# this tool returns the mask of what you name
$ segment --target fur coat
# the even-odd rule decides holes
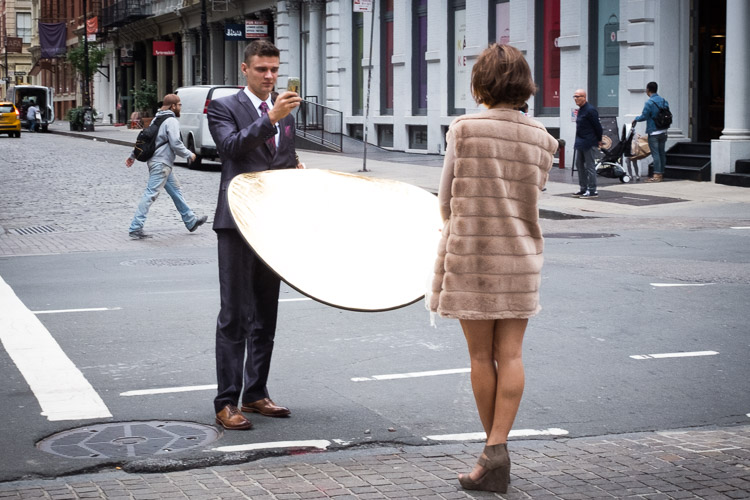
[[[514,110],[495,108],[476,114],[461,116],[452,122],[447,136],[448,144],[440,190],[439,199],[445,223],[435,264],[429,308],[444,317],[475,320],[514,318],[528,318],[539,312],[539,287],[541,279],[543,240],[538,220],[538,198],[546,182],[558,144],[540,123]]]

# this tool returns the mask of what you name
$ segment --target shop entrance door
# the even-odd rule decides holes
[[[692,50],[693,64],[693,141],[706,142],[719,138],[724,127],[725,60],[726,46],[726,0],[694,0],[692,15],[694,33]]]

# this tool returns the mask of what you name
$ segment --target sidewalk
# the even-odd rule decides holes
[[[540,210],[584,217],[636,216],[645,218],[674,216],[688,218],[694,217],[745,220],[745,225],[750,225],[750,189],[703,182],[669,180],[655,184],[640,182],[622,183],[617,179],[598,177],[600,197],[596,199],[582,200],[570,196],[578,187],[577,173],[571,171],[570,159],[562,170],[556,163],[551,171],[546,191],[540,202]],[[359,172],[363,167],[362,152],[348,154],[315,152],[304,150],[299,151],[300,158],[311,168],[323,168],[369,176],[393,179],[413,184],[436,193],[439,185],[442,162],[442,156],[391,152],[372,146],[368,146],[367,172]],[[50,126],[50,132],[128,146],[132,146],[139,131],[110,125],[97,124],[95,132],[70,132],[68,122],[57,121]],[[393,157],[394,161],[388,161],[389,155]]]
[[[392,446],[325,453],[303,454],[302,449],[283,457],[269,458],[247,463],[174,472],[145,473],[120,471],[81,475],[50,480],[35,480],[0,483],[0,499],[42,498],[55,499],[102,498],[113,499],[150,499],[173,498],[204,499],[306,499],[325,498],[348,499],[459,499],[463,498],[586,499],[626,498],[635,499],[750,499],[750,425],[740,426],[569,439],[510,441],[509,446],[513,463],[511,485],[506,495],[464,491],[458,485],[456,474],[470,470],[481,448],[479,443],[423,446]]]

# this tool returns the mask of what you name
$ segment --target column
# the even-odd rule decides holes
[[[209,38],[210,42],[209,49],[210,54],[209,59],[210,63],[209,70],[209,84],[225,84],[224,59],[224,36],[222,24],[211,24],[209,27]]]
[[[193,65],[193,57],[195,53],[195,48],[196,38],[195,33],[191,30],[181,30],[183,66],[183,85],[192,85],[196,82],[193,81],[194,70]]]
[[[281,63],[279,88],[286,88],[287,84],[286,79],[290,76],[301,77],[300,60],[300,38],[301,26],[300,22],[301,0],[288,0],[279,3],[279,9],[277,12],[278,23],[276,27],[277,39],[276,44],[281,53]]]
[[[145,75],[145,79],[149,82],[155,81],[154,71],[153,50],[153,40],[148,40],[144,42],[145,44],[146,52]]]
[[[322,79],[321,75],[324,63],[322,53],[325,41],[322,36],[324,27],[323,24],[323,11],[325,2],[321,0],[308,0],[309,12],[309,42],[307,48],[307,74],[302,78],[306,78],[307,84],[303,84],[306,95],[313,96],[317,96],[318,103],[324,104],[325,100],[322,84]]]
[[[735,172],[735,161],[750,158],[750,99],[750,62],[747,57],[747,49],[750,45],[750,4],[745,0],[727,0],[725,96],[725,127],[720,138],[712,141],[711,156],[712,181],[717,173]]]
[[[176,39],[177,37],[176,35],[172,35],[175,42],[175,56],[173,56],[172,67],[172,73],[171,77],[172,81],[172,88],[176,89],[182,85],[179,77],[180,71],[180,67],[182,63],[182,59],[178,59],[177,52],[178,54],[177,46],[181,41],[180,39]]]
[[[341,62],[340,31],[340,14],[341,4],[338,2],[328,2],[326,5],[326,73],[325,77],[326,93],[326,100],[323,104],[331,108],[338,110],[342,109],[341,104],[340,71],[342,67]]]
[[[224,42],[224,77],[225,75],[224,83],[228,85],[238,85],[238,77],[240,73],[239,66],[236,62],[237,58],[237,52],[238,46],[241,42],[232,40]]]
[[[156,59],[156,66],[157,100],[160,102],[166,93],[167,87],[167,79],[171,77],[167,73],[167,57],[172,57],[170,56],[159,55],[161,56],[154,56]]]

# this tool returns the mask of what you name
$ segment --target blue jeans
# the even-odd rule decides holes
[[[37,128],[37,123],[36,119],[32,119],[28,120],[30,121],[29,131],[31,132],[35,132]]]
[[[666,164],[666,158],[665,145],[667,138],[667,132],[655,135],[648,135],[648,142],[653,160],[654,168],[654,174],[663,174]]]
[[[158,197],[162,188],[169,194],[182,218],[185,225],[189,230],[195,225],[197,218],[185,201],[176,178],[172,172],[173,167],[162,163],[155,163],[149,166],[149,179],[145,190],[136,210],[135,215],[131,223],[129,231],[132,232],[143,228],[149,210],[151,205]]]
[[[597,190],[597,183],[595,163],[595,155],[598,148],[596,147],[590,147],[592,148],[578,149],[575,150],[576,168],[578,171],[580,191],[585,191],[587,190],[594,194]]]

